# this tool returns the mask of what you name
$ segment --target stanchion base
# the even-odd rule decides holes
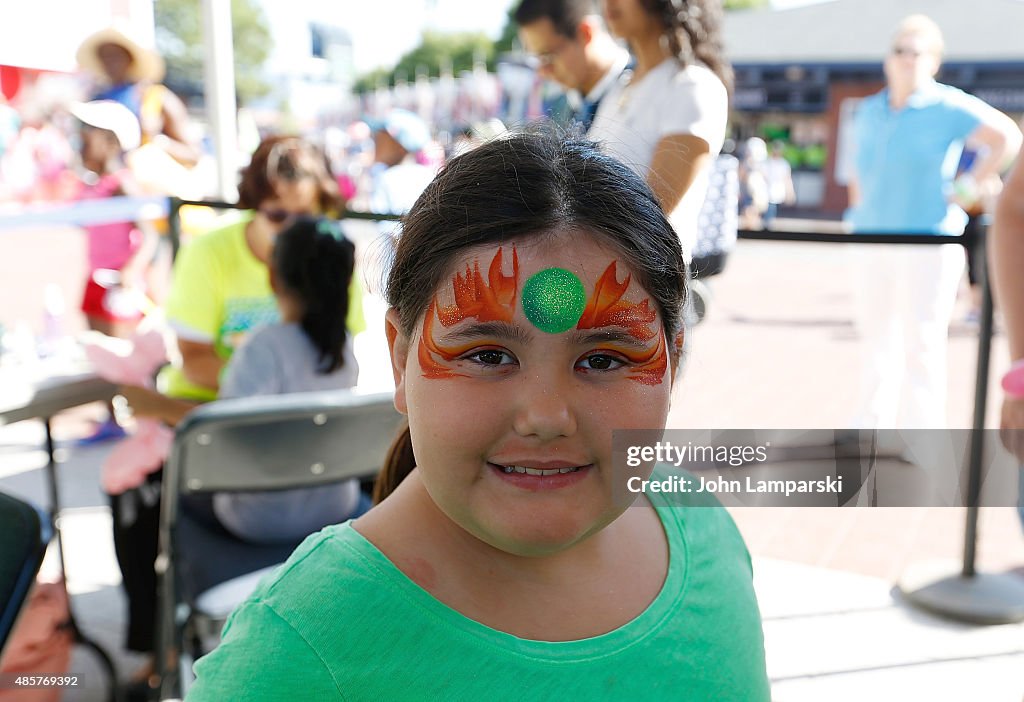
[[[1024,579],[1011,574],[979,574],[969,577],[959,575],[951,576],[910,591],[906,590],[902,584],[898,586],[901,592],[908,602],[919,608],[944,617],[975,624],[990,625],[1008,624],[1024,621]]]

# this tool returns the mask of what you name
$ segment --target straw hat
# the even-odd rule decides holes
[[[97,101],[73,103],[69,109],[70,113],[83,123],[96,128],[108,130],[114,133],[123,151],[130,151],[139,147],[141,140],[141,130],[138,119],[127,107],[113,100],[97,100]]]
[[[128,70],[128,78],[134,82],[144,80],[158,82],[164,77],[165,65],[163,59],[153,50],[142,46],[132,38],[128,29],[123,24],[116,24],[105,28],[87,37],[79,47],[76,57],[79,64],[82,68],[104,79],[107,77],[98,55],[99,47],[105,44],[113,44],[123,47],[132,56],[132,63]]]

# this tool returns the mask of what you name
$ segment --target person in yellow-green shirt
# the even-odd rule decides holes
[[[182,250],[175,265],[173,284],[166,307],[168,321],[177,337],[181,363],[168,369],[160,378],[161,391],[172,397],[205,401],[216,398],[220,374],[233,351],[239,346],[251,329],[279,318],[269,281],[267,263],[276,235],[299,215],[337,215],[342,208],[337,189],[321,155],[304,142],[294,137],[274,136],[263,140],[241,178],[238,203],[249,209],[236,221],[200,236]],[[358,333],[364,326],[361,304],[350,305],[349,330]],[[353,292],[358,293],[358,281],[353,282]]]

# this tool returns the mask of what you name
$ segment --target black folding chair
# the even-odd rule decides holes
[[[30,591],[53,534],[53,529],[48,517],[36,507],[6,494],[0,493],[0,651],[1,653]]]
[[[364,479],[377,473],[402,418],[393,406],[393,393],[360,394],[349,390],[234,399],[210,403],[192,411],[177,428],[174,444],[164,469],[159,558],[156,563],[160,582],[156,660],[161,680],[161,700],[183,695],[192,680],[192,663],[209,648],[203,640],[218,632],[230,611],[254,590],[261,577],[285,560],[299,543],[266,545],[245,542],[194,518],[181,505],[182,496],[239,491],[272,491],[319,486],[355,478]]]

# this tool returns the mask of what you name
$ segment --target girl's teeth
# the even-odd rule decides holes
[[[573,467],[549,470],[544,470],[531,468],[520,466],[502,466],[503,471],[507,474],[516,473],[543,476],[547,476],[559,474],[564,474],[578,471],[581,467]]]

